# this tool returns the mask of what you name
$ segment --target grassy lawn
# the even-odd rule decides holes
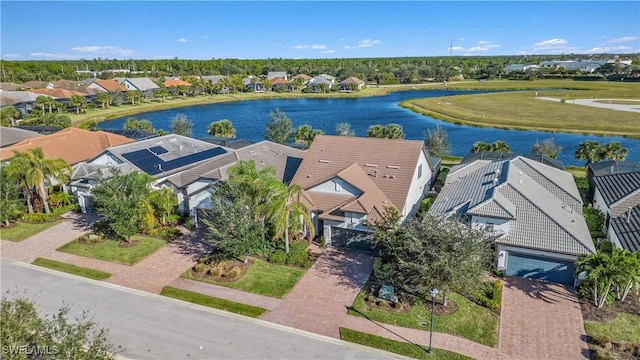
[[[132,265],[150,255],[165,245],[167,241],[138,235],[134,235],[131,241],[140,241],[136,246],[128,247],[119,247],[117,241],[108,240],[95,244],[90,245],[79,243],[77,239],[70,242],[57,249],[59,251],[92,258],[119,263],[127,265]]]
[[[12,227],[0,229],[0,238],[4,240],[12,241],[16,242],[24,240],[34,235],[50,228],[60,223],[62,221],[58,220],[58,221],[43,223],[30,223],[16,222]]]
[[[432,349],[434,354],[428,354],[426,349],[418,345],[414,344],[397,341],[374,335],[364,333],[340,327],[340,338],[343,340],[371,347],[395,353],[417,359],[439,359],[456,360],[473,359],[463,355],[448,351],[439,349]]]
[[[594,337],[599,336],[604,336],[614,342],[627,342],[640,345],[640,316],[638,316],[626,313],[619,313],[615,320],[604,323],[588,321],[585,322],[585,329],[588,334]]]
[[[254,259],[254,263],[239,280],[231,282],[222,282],[199,278],[192,276],[191,269],[187,270],[182,276],[184,278],[200,281],[263,295],[278,298],[284,297],[296,284],[306,271],[300,269],[284,266],[269,263],[258,259]]]
[[[218,309],[256,318],[268,311],[262,308],[256,307],[205,295],[172,287],[167,286],[162,289],[160,294],[169,297],[186,301],[193,303]]]
[[[493,347],[497,346],[498,325],[499,319],[498,315],[488,309],[475,304],[460,295],[453,293],[448,298],[458,306],[458,310],[451,314],[436,316],[434,320],[434,331],[451,334]],[[350,315],[363,316],[376,321],[409,328],[424,329],[420,323],[425,322],[429,323],[431,315],[429,310],[418,302],[407,313],[395,313],[378,309],[368,309],[364,299],[364,291],[361,291],[349,311]]]
[[[474,126],[513,129],[537,129],[543,131],[640,137],[640,127],[636,126],[640,118],[640,114],[572,104],[570,100],[578,98],[607,98],[630,99],[636,98],[640,88],[640,84],[604,83],[582,83],[570,81],[559,82],[535,81],[528,86],[538,86],[538,97],[550,97],[568,100],[564,103],[536,99],[534,91],[516,92],[503,92],[420,99],[404,101],[401,105],[419,113],[450,122]],[[564,90],[552,88],[564,83]],[[492,83],[488,82],[482,87],[487,87]],[[509,85],[515,86],[515,82]]]
[[[89,268],[78,266],[57,261],[38,257],[32,263],[32,264],[47,268],[64,272],[97,280],[103,280],[109,278],[112,274],[105,272]]]

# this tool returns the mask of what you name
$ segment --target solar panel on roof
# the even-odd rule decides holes
[[[172,170],[216,156],[227,153],[227,151],[220,147],[216,147],[184,156],[182,157],[167,161],[163,160],[147,149],[140,150],[122,154],[122,156],[134,165],[143,171],[151,175],[155,175]],[[155,148],[161,148],[167,152],[164,148],[158,146]]]
[[[168,152],[164,147],[160,146],[155,146],[148,149],[152,151],[152,152],[158,155],[164,154]]]

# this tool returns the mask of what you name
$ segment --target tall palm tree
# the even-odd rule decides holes
[[[385,135],[386,131],[385,126],[381,125],[371,125],[368,130],[366,135],[367,137],[380,138],[384,138],[386,134]]]
[[[112,95],[106,92],[102,92],[97,95],[97,101],[100,102],[102,109],[108,108],[110,104],[113,100]]]
[[[71,168],[66,161],[60,158],[54,159],[45,159],[43,152],[41,148],[31,149],[24,152],[17,152],[5,170],[10,174],[20,179],[20,183],[26,191],[25,195],[27,199],[29,210],[32,214],[33,210],[32,202],[33,198],[29,194],[37,193],[42,201],[46,213],[50,213],[48,201],[48,196],[47,185],[51,185],[55,182],[66,182],[71,174]]]
[[[70,99],[69,103],[73,106],[75,107],[77,115],[78,114],[79,114],[83,107],[86,106],[86,100],[83,96],[77,95],[73,95]]]
[[[164,102],[166,101],[166,97],[170,95],[170,92],[165,88],[160,88],[154,92],[154,96],[155,98],[159,98],[163,99],[160,101]]]
[[[491,144],[488,143],[484,141],[477,141],[472,145],[471,152],[474,153],[491,151],[492,147]]]
[[[574,155],[576,159],[581,160],[586,160],[588,165],[591,163],[602,160],[600,154],[599,155],[601,146],[598,141],[590,140],[586,140],[578,145],[578,147]]]
[[[391,139],[404,139],[405,137],[402,126],[398,124],[388,124],[386,127],[386,134],[387,134],[386,138]]]
[[[317,135],[325,134],[322,130],[313,129],[310,125],[306,124],[298,127],[294,134],[294,142],[298,144],[311,145],[311,144]]]
[[[48,96],[40,95],[42,96],[38,96],[34,102],[35,107],[36,106],[41,106],[43,113],[48,106],[49,112],[50,113],[52,113],[52,108],[55,102],[55,101],[52,97]]]
[[[618,141],[612,141],[600,147],[598,153],[598,157],[602,160],[607,159],[624,161],[628,153],[628,149],[622,147],[621,143]]]
[[[510,147],[506,141],[498,140],[491,144],[491,151],[496,152],[510,153],[511,151]]]
[[[304,190],[300,185],[296,184],[287,187],[283,183],[277,182],[273,182],[270,190],[277,194],[269,204],[268,212],[270,220],[274,223],[274,239],[276,239],[284,237],[285,243],[285,253],[289,254],[289,237],[290,231],[302,231],[305,225],[309,232],[309,239],[313,239],[315,232],[308,209],[300,200]]]
[[[226,119],[223,119],[218,121],[210,123],[207,133],[214,136],[218,137],[231,138],[236,138],[236,130],[233,126],[232,122]]]

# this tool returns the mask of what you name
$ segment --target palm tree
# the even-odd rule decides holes
[[[601,146],[599,142],[591,140],[587,140],[579,144],[577,149],[574,155],[576,159],[581,160],[587,160],[587,165],[594,162],[602,160],[599,153]]]
[[[111,95],[109,93],[105,92],[102,92],[97,95],[97,101],[101,103],[101,105],[102,109],[109,108],[110,103],[114,100],[113,99]]]
[[[628,149],[622,147],[621,143],[618,141],[612,141],[602,146],[601,146],[598,152],[598,156],[601,160],[608,159],[615,160],[624,161],[628,153]]]
[[[294,142],[298,144],[311,145],[315,137],[325,133],[321,130],[315,130],[309,125],[305,124],[298,127],[294,134]]]
[[[161,188],[150,193],[149,200],[152,205],[156,209],[161,213],[162,221],[161,220],[162,225],[166,225],[166,218],[170,215],[174,208],[177,204],[177,199],[173,192],[170,188],[166,187]]]
[[[388,124],[386,127],[386,134],[387,134],[386,138],[391,139],[404,139],[405,137],[402,126],[398,124]]]
[[[44,112],[46,107],[48,107],[49,111],[49,113],[52,113],[52,108],[55,101],[52,97],[48,96],[40,95],[42,96],[38,96],[34,102],[35,107],[36,106],[40,106],[41,107],[43,112]]]
[[[498,140],[491,144],[491,151],[496,152],[510,153],[511,151],[510,147],[506,141]]]
[[[17,152],[5,170],[10,174],[18,179],[21,185],[26,192],[25,195],[27,199],[29,211],[33,213],[32,198],[31,194],[37,193],[42,201],[46,213],[50,213],[48,201],[48,193],[46,185],[50,185],[54,182],[66,182],[71,174],[71,168],[66,161],[60,158],[54,159],[45,159],[43,152],[40,147],[35,149],[30,149],[25,152]]]
[[[491,151],[492,147],[491,144],[488,143],[484,141],[477,141],[472,145],[471,152],[474,153]]]
[[[355,131],[352,129],[350,124],[346,122],[341,122],[336,125],[336,135],[341,136],[355,136]]]
[[[218,137],[231,138],[236,138],[236,130],[233,126],[232,122],[226,119],[223,119],[218,121],[210,123],[207,133],[214,136]]]
[[[386,136],[385,126],[381,125],[371,125],[368,130],[366,135],[367,137],[380,138],[385,138]]]
[[[79,114],[83,107],[86,106],[86,100],[83,96],[77,95],[73,95],[70,99],[70,104],[75,107],[77,115],[78,114]]]
[[[0,109],[0,121],[3,127],[4,126],[14,126],[15,124],[15,119],[19,117],[20,117],[21,113],[13,106],[5,106]]]
[[[277,182],[273,182],[270,190],[277,194],[268,205],[268,209],[269,217],[274,225],[274,239],[282,238],[284,235],[285,245],[285,253],[289,254],[289,235],[290,231],[302,231],[305,224],[309,232],[309,240],[313,239],[315,232],[308,209],[300,200],[304,190],[300,185],[296,184],[287,187],[283,183]]]
[[[160,101],[164,102],[166,101],[166,97],[170,95],[170,92],[165,88],[160,88],[154,92],[154,97],[157,98],[162,98],[162,100]]]

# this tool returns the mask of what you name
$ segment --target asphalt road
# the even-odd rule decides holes
[[[306,333],[259,320],[251,319],[168,298],[39,268],[3,259],[0,265],[0,287],[4,298],[24,294],[23,290],[28,290],[29,297],[34,299],[42,313],[53,314],[65,303],[71,307],[70,317],[79,315],[83,309],[89,311],[100,326],[109,328],[109,337],[112,343],[123,347],[120,356],[133,359],[381,359],[388,358],[391,354],[330,338]]]

